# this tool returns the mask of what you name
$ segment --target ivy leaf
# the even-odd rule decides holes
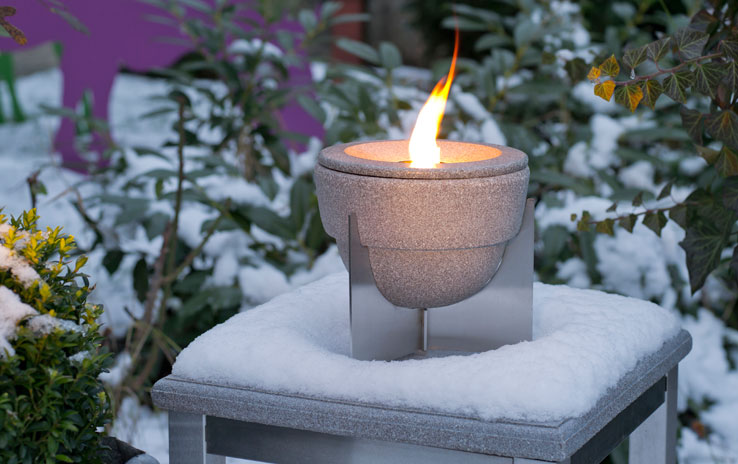
[[[588,72],[587,77],[590,81],[595,81],[600,78],[601,74],[601,72],[600,68],[596,67],[591,67],[590,71]]]
[[[662,59],[670,49],[672,45],[671,38],[667,37],[651,43],[647,45],[647,54],[650,59],[656,63]]]
[[[596,232],[600,233],[604,233],[614,237],[614,220],[610,218],[604,220],[597,223],[595,228]]]
[[[660,238],[661,231],[664,227],[668,221],[668,220],[662,210],[657,212],[650,212],[646,214],[643,220],[643,224],[656,233]]]
[[[632,233],[633,229],[637,222],[638,216],[634,214],[630,214],[619,219],[618,223],[620,227],[624,228],[626,230],[630,233]]]
[[[609,102],[614,92],[615,87],[615,83],[611,79],[606,81],[595,85],[594,91],[595,95],[600,97]],[[592,69],[597,69],[596,67]]]
[[[738,41],[730,40],[722,40],[721,45],[722,49],[727,56],[734,60],[738,60]]]
[[[668,182],[661,190],[656,200],[660,200],[667,197],[671,195],[671,191],[673,184],[673,182]]]
[[[646,80],[642,85],[643,99],[643,103],[652,109],[654,109],[656,102],[658,98],[663,92],[663,88],[661,84],[658,80],[654,79]]]
[[[586,210],[582,212],[582,215],[577,224],[577,231],[584,232],[591,230],[590,229],[591,214]],[[573,220],[575,219],[573,216]]]
[[[626,51],[623,57],[623,61],[626,65],[632,69],[636,68],[640,64],[646,60],[647,56],[647,45],[646,45],[633,49],[631,49]]]
[[[730,227],[723,227],[707,221],[700,221],[686,229],[685,239],[679,244],[686,252],[691,291],[695,292],[703,286],[706,278],[719,264],[722,252],[726,245]]]
[[[679,204],[669,209],[669,218],[675,222],[683,228],[686,228],[687,220],[687,205]]]
[[[614,78],[619,74],[620,68],[618,63],[614,55],[612,55],[602,63],[599,67],[601,71]]]
[[[712,32],[713,27],[717,22],[717,18],[709,13],[704,8],[698,12],[691,18],[689,26],[690,28],[709,33]]]
[[[614,212],[617,210],[617,206],[618,206],[617,202],[614,202],[611,206],[606,209],[606,212]]]
[[[632,85],[621,86],[616,89],[615,94],[615,101],[620,104],[629,108],[631,112],[634,112],[640,102],[643,98],[643,92],[640,86],[636,84],[630,84]]]
[[[731,177],[726,180],[723,186],[722,199],[723,206],[737,213],[738,213],[738,177]]]
[[[688,71],[681,71],[668,76],[664,81],[664,93],[674,100],[683,104],[686,103],[686,89],[694,83],[694,77],[692,73]]]
[[[638,192],[638,194],[634,197],[632,201],[632,205],[636,207],[639,206],[641,206],[643,203],[643,192]]]
[[[736,92],[738,92],[738,63],[735,61],[728,61],[723,64],[725,77],[724,76],[724,81],[729,90]]]
[[[564,67],[568,75],[572,82],[576,83],[582,80],[586,77],[587,73],[587,65],[585,61],[581,58],[575,58],[572,60],[567,61]]]
[[[711,114],[706,117],[705,123],[705,127],[709,135],[735,148],[738,148],[738,115],[728,109],[717,114]]]
[[[698,64],[694,70],[695,81],[694,86],[698,91],[714,99],[716,89],[723,76],[724,70],[720,64],[714,63],[705,63],[703,64]]]
[[[706,147],[698,145],[696,148],[701,157],[709,164],[713,164],[717,159],[719,152],[716,150]]]
[[[702,55],[702,52],[709,38],[709,35],[703,32],[690,28],[683,28],[676,32],[673,37],[678,51],[683,60],[688,60],[696,58]]]
[[[682,104],[680,107],[680,113],[683,126],[696,145],[703,145],[703,136],[704,114],[699,111],[691,109]]]
[[[738,156],[734,150],[725,145],[724,145],[720,151],[715,163],[715,167],[719,174],[725,177],[729,177],[738,175]]]

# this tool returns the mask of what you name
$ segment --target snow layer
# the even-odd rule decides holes
[[[303,395],[437,411],[442,413],[467,415],[485,420],[500,418],[552,421],[581,415],[595,405],[596,401],[645,355],[654,352],[679,331],[680,323],[670,312],[652,303],[621,296],[536,283],[534,290],[534,340],[475,355],[390,362],[353,360],[349,355],[348,275],[343,272],[331,275],[236,316],[199,337],[179,355],[172,372],[179,377]]]
[[[20,300],[19,296],[6,287],[0,285],[0,358],[5,357],[6,350],[9,356],[13,356],[15,351],[9,342],[15,339],[16,335],[17,326],[19,322],[28,317],[38,314],[36,310]]]

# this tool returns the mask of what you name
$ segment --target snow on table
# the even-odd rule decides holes
[[[516,420],[555,421],[584,414],[643,357],[656,351],[680,330],[679,320],[666,310],[650,302],[596,291],[536,283],[534,287],[534,340],[472,355],[397,361],[361,361],[350,358],[348,275],[344,272],[326,277],[238,315],[200,336],[181,352],[173,368],[174,376],[192,380],[307,396],[463,415],[486,420],[505,418]]]

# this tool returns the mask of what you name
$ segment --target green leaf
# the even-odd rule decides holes
[[[675,43],[680,56],[685,60],[690,60],[701,56],[704,48],[709,38],[709,35],[703,32],[690,28],[683,28],[676,32],[673,37]]]
[[[695,66],[694,71],[695,80],[694,87],[700,92],[707,96],[714,98],[716,94],[716,89],[724,74],[724,69],[719,63],[703,63]]]
[[[615,101],[629,109],[633,113],[643,98],[643,90],[639,85],[635,84],[620,86],[615,89]]]
[[[733,274],[733,277],[738,280],[738,245],[734,248],[732,257],[729,266]]]
[[[380,43],[379,50],[379,54],[381,63],[384,68],[391,70],[396,68],[402,65],[402,59],[401,54],[398,48],[393,44],[389,42],[384,41]]]
[[[294,183],[290,192],[290,214],[295,230],[300,230],[305,222],[307,214],[310,208],[310,204],[313,196],[313,188],[304,178],[298,178]]]
[[[721,40],[721,50],[729,57],[733,60],[738,60],[738,41],[730,40]]]
[[[715,162],[715,167],[719,174],[724,177],[729,177],[738,175],[738,156],[734,150],[725,145],[724,144]]]
[[[663,85],[664,89],[664,93],[674,100],[683,104],[686,103],[686,89],[694,83],[694,77],[692,73],[688,71],[681,71],[670,75],[665,79]]]
[[[149,276],[148,267],[145,259],[142,257],[137,262],[132,272],[133,276],[133,286],[136,292],[137,298],[140,302],[144,302],[149,288]]]
[[[657,62],[661,60],[670,50],[672,45],[672,39],[669,37],[667,37],[651,43],[647,45],[647,55],[652,61]]]
[[[650,79],[643,82],[642,87],[643,99],[643,103],[649,107],[653,110],[656,102],[658,98],[663,92],[663,87],[659,81],[655,79]]]
[[[728,91],[738,92],[738,63],[734,61],[728,61],[723,64],[724,72],[724,82],[728,89]]]
[[[374,65],[380,65],[380,60],[379,55],[375,49],[369,45],[364,43],[345,38],[341,38],[336,42],[336,46],[343,50],[368,62]]]
[[[632,69],[636,68],[639,65],[644,62],[647,57],[647,48],[649,47],[646,45],[633,49],[627,50],[624,54],[623,59],[623,63]]]
[[[643,203],[643,192],[641,191],[633,198],[632,202],[632,206],[636,206],[634,207],[641,206]]]
[[[650,212],[646,213],[643,220],[643,224],[660,236],[661,231],[668,221],[668,220],[662,210],[657,212]]]
[[[479,52],[508,45],[512,44],[509,38],[503,35],[489,33],[484,35],[477,40],[474,46],[475,51]]]
[[[569,77],[574,84],[586,78],[589,68],[587,64],[583,59],[579,58],[575,58],[572,60],[567,61],[564,67]]]
[[[596,227],[595,228],[596,232],[600,233],[604,233],[614,237],[614,220],[610,218],[601,221],[596,223]]]
[[[726,179],[723,185],[722,194],[722,202],[723,206],[731,210],[736,213],[738,213],[738,177],[731,177]]]
[[[656,200],[660,200],[667,197],[671,195],[671,191],[673,184],[674,183],[670,181],[662,188]]]
[[[297,101],[303,109],[315,119],[321,123],[321,124],[325,122],[326,118],[325,112],[321,106],[316,100],[316,98],[310,96],[304,95],[297,95]]]
[[[708,134],[714,138],[725,143],[734,148],[738,148],[738,115],[728,109],[717,114],[712,114],[708,115],[705,121],[705,128]]]
[[[685,239],[679,243],[686,253],[691,290],[693,294],[702,287],[707,277],[719,264],[722,252],[726,245],[730,228],[720,228],[714,224],[706,221],[700,221],[686,229]]]
[[[680,113],[683,126],[696,145],[703,145],[703,138],[704,114],[699,111],[691,109],[682,104],[680,107]]]
[[[698,145],[696,148],[701,157],[709,164],[713,164],[718,159],[719,151],[703,146]]]
[[[623,228],[632,234],[633,229],[637,222],[638,216],[634,214],[630,214],[630,215],[622,217],[618,221],[619,226]]]
[[[306,246],[313,250],[319,250],[321,246],[327,242],[329,238],[324,229],[318,212],[316,209],[311,216],[310,221],[305,236],[305,242]]]
[[[295,235],[295,229],[289,219],[279,216],[273,211],[265,207],[258,207],[250,206],[240,209],[245,214],[252,224],[273,235],[287,239],[292,239]]]
[[[687,220],[687,205],[679,204],[669,209],[669,218],[675,222],[683,228],[686,228]]]

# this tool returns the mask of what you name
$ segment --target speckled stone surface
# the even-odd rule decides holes
[[[691,337],[683,329],[679,334],[666,341],[660,350],[644,358],[598,401],[592,409],[582,416],[555,422],[492,420],[484,421],[459,415],[451,416],[424,411],[393,408],[377,404],[359,404],[328,398],[311,398],[266,391],[258,391],[234,386],[197,383],[170,376],[156,383],[152,392],[153,401],[158,407],[168,410],[201,414],[218,417],[345,436],[406,443],[492,455],[552,461],[563,461],[577,451],[617,415],[671,370],[691,349]]]
[[[464,158],[475,145],[458,142],[440,141],[442,149],[454,154],[455,161],[434,169],[415,169],[404,163],[381,160],[405,157],[406,141],[383,142],[338,145],[324,149],[315,168],[315,181],[321,216],[326,232],[337,240],[344,263],[348,262],[348,215],[356,214],[361,244],[369,248],[371,266],[377,286],[384,296],[395,305],[414,308],[430,308],[453,304],[476,293],[488,282],[499,266],[505,243],[517,234],[521,224],[529,177],[526,154],[507,147],[480,145],[483,155]],[[345,152],[357,146],[365,157],[376,148],[378,161],[350,155]],[[495,156],[481,161],[463,161],[480,156]]]

